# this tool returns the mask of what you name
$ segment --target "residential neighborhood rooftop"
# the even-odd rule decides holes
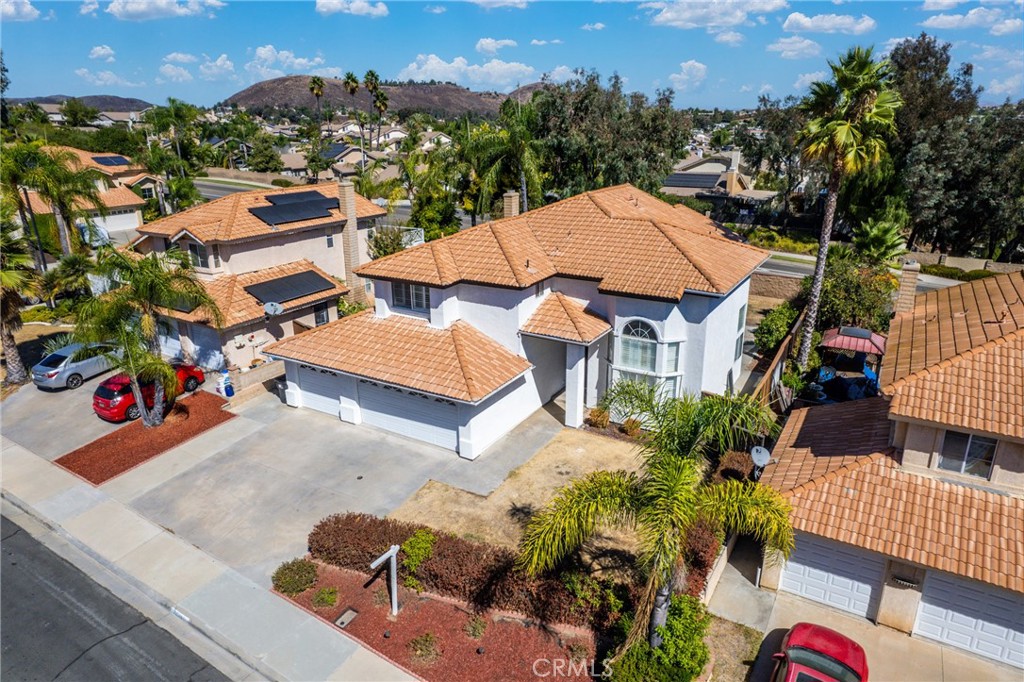
[[[581,303],[559,292],[553,292],[539,306],[520,331],[525,334],[545,337],[583,344],[589,344],[601,336],[611,331],[611,326],[606,320],[589,310]]]
[[[101,204],[107,209],[139,207],[145,206],[145,200],[124,185],[97,192]],[[32,212],[41,215],[53,213],[52,206],[34,191],[28,191],[29,203]],[[75,202],[77,209],[88,210],[99,209],[90,202],[80,199]]]

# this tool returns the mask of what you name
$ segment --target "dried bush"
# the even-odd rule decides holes
[[[274,588],[281,593],[291,595],[301,593],[314,585],[317,577],[316,565],[306,559],[295,559],[284,563],[276,569],[272,577],[272,583]]]
[[[623,433],[632,438],[638,437],[641,433],[642,423],[640,420],[633,418],[627,418],[622,424],[621,429]]]
[[[474,639],[480,639],[483,635],[487,626],[487,621],[483,618],[479,616],[472,616],[463,628],[465,633],[470,637]]]
[[[600,407],[594,407],[589,410],[587,421],[593,427],[599,429],[607,428],[610,422],[610,414],[608,410]]]
[[[437,660],[442,655],[439,647],[439,638],[432,633],[427,632],[412,639],[408,645],[414,659],[423,663],[431,663]]]

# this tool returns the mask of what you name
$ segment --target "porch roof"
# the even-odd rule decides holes
[[[611,327],[607,321],[595,313],[586,309],[583,304],[559,292],[553,292],[543,301],[520,331],[524,334],[567,341],[571,343],[588,345],[611,331]]]

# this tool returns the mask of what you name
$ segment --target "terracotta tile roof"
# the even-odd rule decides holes
[[[312,271],[333,282],[333,278],[308,260],[300,260],[293,262],[240,275],[224,275],[202,283],[216,303],[224,318],[222,328],[226,329],[264,318],[263,303],[245,291],[245,287],[256,284],[303,272]],[[286,312],[297,310],[320,302],[339,298],[349,290],[338,282],[333,288],[283,303]],[[192,322],[210,323],[209,315],[199,309],[187,313],[163,308],[162,312],[165,316]]]
[[[57,150],[69,152],[77,158],[78,163],[81,167],[99,171],[105,175],[112,176],[118,175],[127,172],[132,172],[137,173],[145,171],[145,167],[139,164],[135,164],[116,166],[106,166],[93,160],[94,157],[125,156],[114,152],[91,152],[67,146],[53,145],[48,145],[43,149]]]
[[[249,208],[271,205],[265,196],[310,191],[316,191],[329,198],[338,198],[338,185],[332,181],[313,185],[302,185],[285,189],[263,189],[234,193],[148,224],[138,230],[145,234],[173,238],[186,231],[205,243],[230,241],[281,234],[317,227],[337,224],[347,218],[337,209],[331,209],[329,217],[283,224],[273,228],[249,212]],[[384,210],[357,194],[356,201],[358,219],[381,216],[387,214]]]
[[[609,323],[597,314],[587,310],[583,304],[559,292],[554,292],[545,298],[521,330],[524,334],[554,338],[577,343],[588,344],[611,330]]]
[[[746,277],[768,256],[767,252],[725,237],[711,220],[682,206],[671,206],[631,186],[623,185],[585,193],[511,218],[500,219],[369,263],[356,270],[363,277],[397,280],[443,287],[463,281],[522,289],[555,275],[599,281],[600,292],[678,301],[686,290],[725,294]]]
[[[98,193],[100,201],[107,209],[141,207],[145,205],[145,201],[126,186],[118,186]],[[52,208],[50,204],[42,199],[35,191],[29,191],[29,204],[33,212],[41,215],[52,214]],[[78,200],[75,207],[80,210],[95,210],[96,206],[89,202]]]
[[[1024,593],[1024,499],[952,483],[900,470],[894,451],[887,449],[867,455],[852,455],[850,449],[832,448],[844,436],[861,451],[871,444],[870,436],[860,443],[857,436],[849,436],[847,421],[835,422],[835,409],[828,419],[806,414],[802,420],[789,420],[779,443],[828,442],[828,449],[777,447],[773,453],[781,462],[770,466],[786,472],[805,468],[807,458],[823,458],[834,462],[817,462],[809,468],[817,473],[794,486],[789,476],[774,475],[767,479],[792,505],[791,519],[795,529],[864,548],[879,553]],[[832,406],[815,407],[797,412],[815,412],[870,401],[864,400]]]
[[[1024,440],[1024,330],[1020,330],[978,346],[928,369],[900,380],[892,386],[891,414],[1008,436]]]
[[[464,402],[478,402],[530,369],[531,365],[526,359],[514,354],[467,323],[456,322],[446,329],[431,328],[425,320],[400,315],[378,318],[370,311],[364,311],[270,345],[262,350],[267,355],[315,364],[319,366]]]
[[[914,308],[894,317],[880,377],[883,393],[892,397],[892,414],[1019,438],[1024,437],[1024,358],[1021,338],[1024,333],[1024,272],[1016,272],[987,278],[916,296]]]

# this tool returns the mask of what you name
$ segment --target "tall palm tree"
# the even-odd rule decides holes
[[[363,86],[367,91],[371,98],[371,107],[376,95],[380,88],[380,77],[375,71],[371,69],[364,74],[363,81]],[[371,142],[373,138],[373,128],[371,122],[370,135]]]
[[[492,128],[475,138],[475,155],[479,158],[482,169],[480,199],[484,213],[494,194],[501,190],[499,186],[503,179],[509,177],[519,179],[522,209],[524,213],[529,209],[528,197],[530,192],[539,193],[541,185],[540,174],[541,141],[534,138],[533,127],[535,112],[530,105],[523,105],[508,100],[503,107],[500,128]]]
[[[45,258],[34,215],[25,190],[30,187],[38,166],[46,161],[41,156],[41,143],[34,143],[19,142],[5,146],[0,157],[0,197],[15,209],[27,234],[30,229],[34,232],[36,243],[37,268],[42,272],[46,269]]]
[[[801,367],[805,367],[811,350],[812,336],[816,326],[829,245],[836,211],[838,195],[844,178],[876,165],[887,153],[887,138],[896,133],[895,114],[902,103],[899,95],[892,87],[892,71],[888,60],[874,61],[872,48],[854,47],[841,56],[838,62],[829,62],[832,75],[831,80],[812,83],[810,94],[801,102],[800,109],[808,115],[808,121],[798,136],[805,159],[823,163],[828,170],[827,194],[815,269],[807,304],[805,321],[797,363]]]
[[[23,325],[20,313],[23,296],[32,294],[36,291],[38,276],[33,267],[33,259],[28,245],[22,237],[15,236],[18,227],[12,222],[13,206],[4,200],[0,222],[0,338],[5,356],[6,368],[4,383],[18,385],[28,381],[28,374],[13,335]]]
[[[530,520],[520,545],[519,566],[533,575],[553,568],[604,527],[620,527],[634,531],[640,547],[639,562],[648,577],[626,648],[646,637],[653,648],[662,644],[658,629],[665,624],[673,584],[680,567],[687,534],[700,521],[723,529],[752,535],[786,557],[794,545],[788,505],[778,492],[756,483],[732,480],[721,484],[706,484],[707,465],[704,456],[713,449],[730,448],[753,432],[775,427],[770,412],[748,396],[659,398],[655,387],[625,381],[612,386],[605,400],[611,409],[639,417],[647,430],[640,447],[641,466],[637,472],[599,471],[576,480],[560,490],[552,502]]]
[[[317,118],[318,126],[322,124],[321,98],[323,97],[324,87],[325,86],[323,78],[319,76],[312,76],[309,80],[308,87],[310,92],[316,99],[318,119]]]
[[[151,357],[159,358],[161,354],[159,334],[168,325],[160,317],[161,310],[171,307],[202,311],[219,328],[223,321],[222,314],[202,283],[197,279],[188,254],[176,249],[165,252],[142,255],[132,252],[123,252],[111,247],[101,247],[98,254],[98,271],[114,283],[113,289],[85,303],[79,314],[75,334],[81,341],[99,341],[107,338],[116,340],[115,346],[124,353],[126,358],[153,371]],[[163,420],[164,387],[158,381],[153,410],[143,414],[145,426],[159,426]],[[136,340],[142,338],[145,354],[137,348]]]
[[[82,219],[91,226],[92,220],[87,209],[93,209],[105,217],[107,210],[101,199],[96,183],[96,172],[81,166],[76,155],[68,150],[56,147],[39,147],[39,154],[24,159],[37,165],[25,171],[23,178],[27,185],[36,190],[40,199],[49,204],[54,216],[63,256],[71,255],[73,248],[78,241],[71,229],[77,219]]]
[[[388,109],[389,99],[385,91],[378,89],[373,95],[373,107],[377,114],[378,119],[377,130],[377,138],[376,145],[379,150],[380,144],[380,137],[382,130],[383,118]]]
[[[344,76],[342,83],[343,88],[348,92],[350,96],[354,98],[357,91],[360,85],[360,82],[357,76],[351,71],[347,71]]]

